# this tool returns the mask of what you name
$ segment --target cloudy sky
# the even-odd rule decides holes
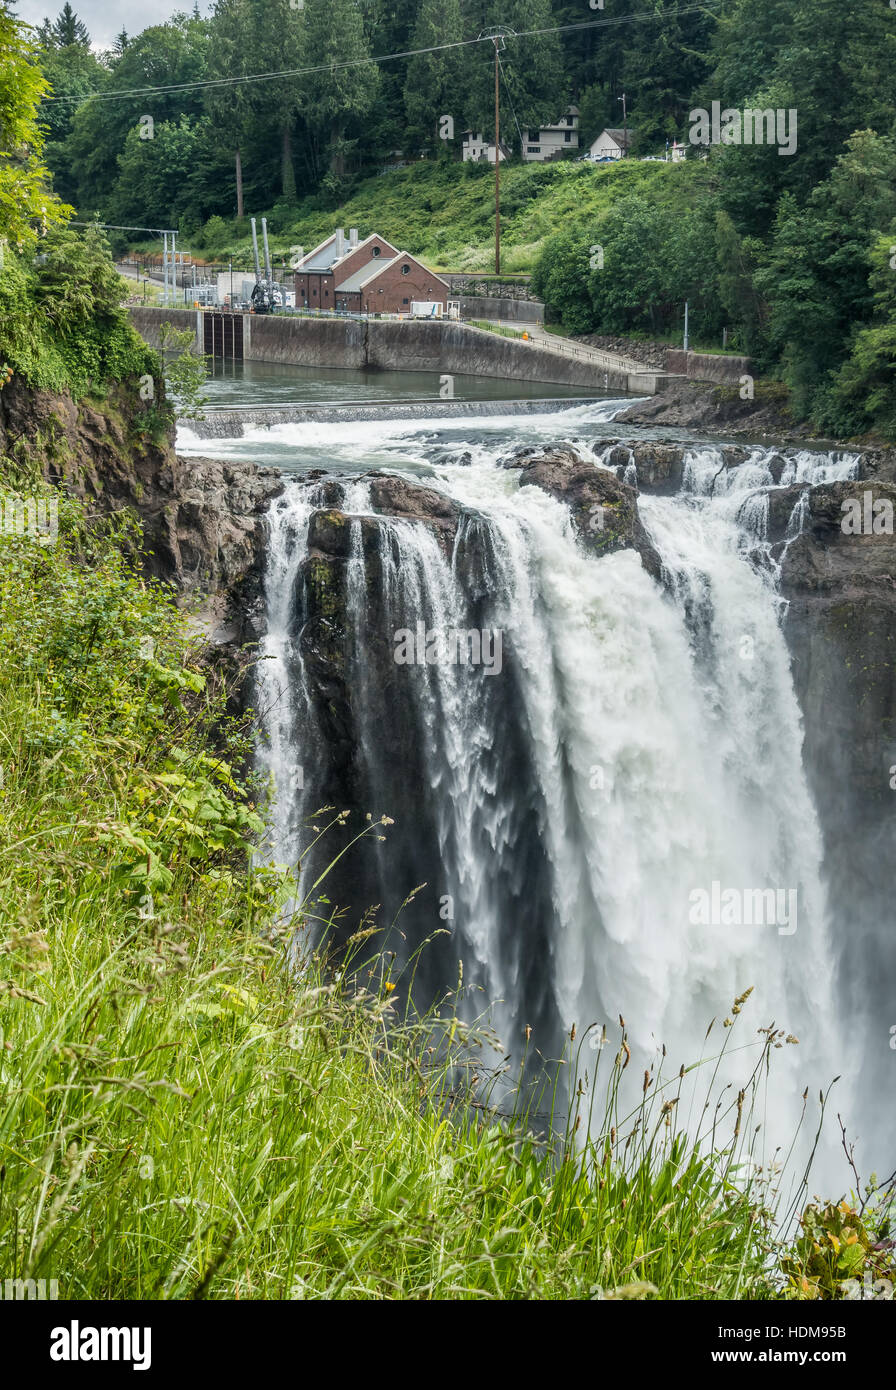
[[[86,24],[95,48],[108,48],[123,26],[132,37],[150,25],[162,22],[179,10],[191,12],[194,0],[69,0],[77,15]],[[55,18],[63,7],[64,0],[12,0],[15,15],[36,27],[46,17]],[[209,9],[208,0],[200,0],[200,10],[205,15]]]

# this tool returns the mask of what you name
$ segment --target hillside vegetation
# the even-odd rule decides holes
[[[494,272],[494,170],[484,166],[429,160],[360,181],[349,196],[334,208],[315,195],[302,200],[288,213],[283,208],[271,213],[268,227],[274,259],[286,259],[295,245],[307,251],[333,232],[334,226],[357,227],[362,237],[376,230],[399,247],[421,257],[436,270]],[[563,229],[570,219],[599,218],[623,192],[637,191],[664,204],[687,206],[687,191],[701,172],[698,167],[635,162],[617,166],[566,162],[543,165],[511,164],[501,170],[502,273],[531,273],[548,238]],[[251,263],[251,236],[248,224],[212,218],[193,243],[206,260],[223,260],[233,255],[237,264],[248,269]],[[138,243],[149,252],[158,252],[154,242]]]

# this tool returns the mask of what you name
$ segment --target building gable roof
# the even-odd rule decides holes
[[[608,136],[621,148],[626,148],[631,145],[633,137],[633,131],[630,127],[627,131],[622,128],[605,128],[592,144],[597,144],[602,140],[604,136]]]
[[[334,258],[332,254],[327,254],[327,248],[335,249],[336,233],[332,234],[306,255],[302,258],[295,270],[300,271],[310,269],[325,269],[332,263]]]
[[[399,254],[398,248],[389,243],[387,239],[378,233],[373,232],[353,246],[347,246],[343,256],[339,260],[334,262],[334,268],[338,267],[342,262],[354,255],[372,241],[378,240],[383,243],[392,253],[393,258]]]
[[[336,285],[334,293],[349,293],[361,290],[399,260],[406,259],[418,266],[435,281],[449,290],[449,284],[410,253],[399,251],[395,257],[387,259],[380,258],[367,264],[343,282]]]
[[[371,280],[375,278],[384,270],[395,262],[397,257],[379,258],[366,264],[345,280],[335,285],[335,293],[350,292],[359,290]]]

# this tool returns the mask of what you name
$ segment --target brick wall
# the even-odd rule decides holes
[[[337,285],[345,281],[367,264],[377,259],[396,257],[399,248],[393,246],[382,238],[377,235],[367,245],[357,248],[346,256],[340,263],[335,272]],[[374,257],[374,247],[380,251],[380,257]]]
[[[330,272],[309,271],[296,273],[295,280],[296,307],[307,307],[317,309],[334,309],[334,275]]]
[[[412,301],[438,301],[446,309],[449,291],[439,278],[411,256],[403,255],[366,286],[357,294],[347,296],[349,310],[376,313],[408,313]]]
[[[375,236],[366,246],[357,248],[346,256],[334,272],[326,271],[299,271],[295,273],[294,282],[296,297],[296,306],[314,308],[333,309],[343,296],[335,295],[335,287],[367,264],[377,259],[373,253],[375,246],[383,257],[394,257],[398,251],[380,236]]]

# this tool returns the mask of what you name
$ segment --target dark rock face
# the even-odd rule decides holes
[[[874,480],[884,483],[896,483],[896,448],[868,450],[862,457],[860,461],[858,476],[860,480]]]
[[[685,448],[684,444],[666,444],[649,441],[636,441],[630,448],[618,447],[609,461],[616,465],[621,478],[628,464],[634,463],[637,471],[638,491],[646,491],[660,495],[669,495],[678,491],[682,485]]]
[[[808,437],[809,429],[793,420],[786,408],[786,392],[782,393],[775,383],[768,384],[757,382],[755,399],[742,400],[738,385],[711,385],[694,381],[682,380],[671,383],[666,389],[645,401],[635,404],[615,418],[619,423],[668,426],[698,431],[716,431],[730,435],[762,435],[798,438]]]
[[[891,1091],[893,1061],[885,1043],[892,1021],[892,948],[881,955],[888,925],[893,923],[892,865],[896,860],[896,790],[892,789],[896,759],[896,538],[889,534],[844,534],[842,503],[847,496],[862,500],[864,491],[896,501],[896,486],[857,482],[821,484],[810,491],[807,529],[788,547],[782,566],[782,592],[789,601],[785,624],[796,691],[805,723],[804,763],[822,826],[832,939],[840,958],[839,977],[845,987],[862,991],[851,1003],[865,1030],[866,1085],[882,1094]]]
[[[454,538],[457,529],[458,509],[448,497],[437,491],[403,477],[372,471],[366,477],[370,484],[371,501],[377,511],[387,515],[422,521],[431,526],[446,544]]]
[[[141,517],[145,543],[144,563],[147,573],[172,583],[184,605],[201,595],[219,596],[219,602],[209,605],[208,621],[223,633],[239,637],[243,628],[242,614],[260,598],[259,558],[263,548],[263,515],[269,500],[283,489],[278,470],[205,458],[181,458],[175,453],[172,438],[152,439],[142,428],[145,405],[123,386],[110,396],[102,411],[89,403],[30,389],[17,377],[0,394],[0,450],[10,453],[19,441],[28,441],[30,452],[39,458],[45,478],[98,512],[109,513],[126,506]],[[229,602],[239,593],[240,603]]]
[[[610,554],[623,549],[636,549],[645,568],[654,578],[659,578],[662,570],[660,558],[649,538],[638,513],[636,490],[615,478],[611,472],[583,460],[570,448],[521,451],[504,466],[521,468],[520,486],[537,486],[568,504],[578,534],[587,548],[597,555]]]
[[[840,806],[837,818],[860,825],[896,808],[889,782],[889,767],[896,762],[896,538],[891,534],[847,534],[843,529],[843,500],[871,493],[874,500],[888,499],[896,509],[896,484],[875,484],[872,488],[857,481],[823,484],[810,489],[809,516],[804,532],[789,545],[782,563],[781,592],[789,602],[785,628],[794,658],[794,676],[807,724],[807,765],[819,788],[819,805]]]

